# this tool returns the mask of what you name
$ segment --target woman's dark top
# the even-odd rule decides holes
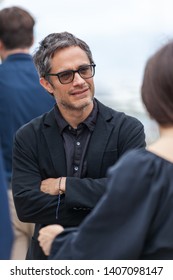
[[[50,259],[147,259],[173,259],[173,163],[166,160],[142,148],[128,152],[112,167],[109,170],[109,185],[105,195],[101,199],[93,211],[84,221],[81,225],[78,230],[71,232],[66,230],[56,238],[53,244]]]

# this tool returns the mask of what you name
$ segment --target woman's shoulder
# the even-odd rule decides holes
[[[138,148],[130,150],[123,154],[121,158],[120,159],[123,164],[130,164],[130,166],[138,166],[140,164],[148,164],[156,160],[156,159],[155,155],[151,153],[143,147],[144,148]]]
[[[172,189],[173,180],[172,178],[173,168],[173,164],[143,148],[139,149],[132,150],[123,155],[116,164],[109,169],[108,176],[111,183],[110,186],[111,190],[113,193],[117,191],[117,189],[124,193],[128,192],[130,190],[131,195],[138,196],[139,194],[139,188],[140,190],[140,195],[148,193],[157,195],[159,196],[162,191],[166,188],[166,190]]]
[[[136,149],[130,150],[123,154],[115,165],[111,167],[109,171],[112,173],[117,169],[121,170],[127,173],[132,173],[136,175],[136,177],[139,173],[145,176],[146,174],[151,175],[158,170],[158,172],[159,172],[161,165],[165,165],[165,161],[163,158],[159,157],[153,153],[152,153],[144,148],[140,148]]]

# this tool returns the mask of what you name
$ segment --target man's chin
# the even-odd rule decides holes
[[[85,108],[86,107],[90,106],[93,102],[93,97],[90,97],[90,99],[87,95],[87,97],[84,97],[78,100],[73,101],[71,104],[68,104],[69,108],[71,107],[72,109],[77,110],[81,110]]]

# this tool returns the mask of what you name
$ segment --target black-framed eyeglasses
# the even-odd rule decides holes
[[[74,79],[75,73],[77,73],[79,74],[81,78],[86,79],[92,78],[94,76],[95,72],[95,64],[89,64],[91,65],[86,65],[80,66],[78,70],[70,70],[64,71],[57,73],[48,73],[44,76],[57,76],[61,84],[66,84],[71,83]]]

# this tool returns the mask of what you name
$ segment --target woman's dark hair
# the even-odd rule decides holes
[[[148,61],[145,68],[142,86],[141,91],[142,100],[148,112],[153,119],[157,121],[160,125],[164,126],[168,126],[173,124],[173,42],[170,42],[155,53]]]

